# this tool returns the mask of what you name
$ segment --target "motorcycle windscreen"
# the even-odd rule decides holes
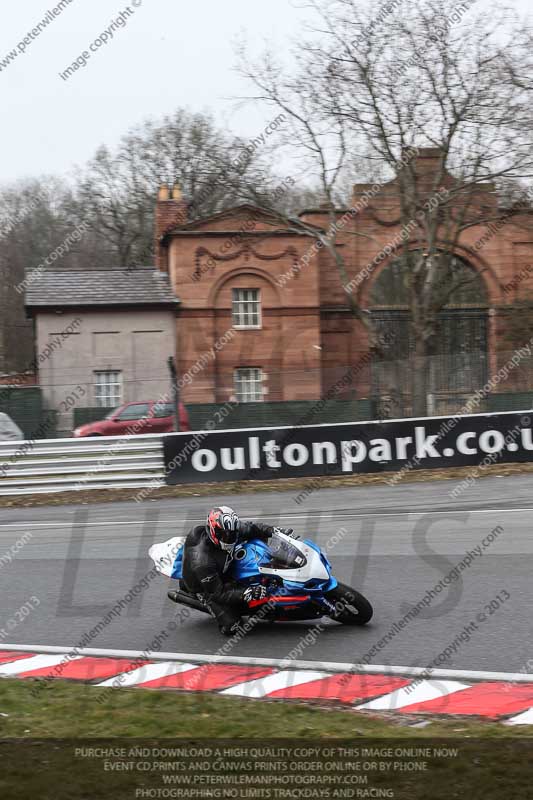
[[[262,562],[262,566],[274,569],[301,569],[307,562],[306,558],[297,546],[287,541],[279,536],[274,532],[268,543],[269,556],[268,560]]]

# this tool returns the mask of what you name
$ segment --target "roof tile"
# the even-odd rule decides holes
[[[174,304],[180,301],[173,293],[167,275],[151,268],[136,268],[129,270],[120,270],[114,269],[102,270],[38,271],[28,272],[26,276],[27,287],[25,301],[26,307],[61,306],[151,305]]]

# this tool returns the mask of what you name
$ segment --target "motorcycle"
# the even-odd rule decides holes
[[[266,587],[267,593],[266,598],[249,601],[250,615],[259,617],[268,622],[288,621],[317,619],[326,616],[345,625],[364,625],[372,619],[373,609],[368,600],[356,590],[339,582],[332,574],[331,565],[326,556],[315,543],[307,539],[295,539],[276,527],[266,543],[258,538],[237,544],[227,568],[228,578],[245,587],[260,584]],[[184,537],[175,537],[166,542],[152,546],[148,552],[157,570],[163,575],[178,580],[182,579],[182,565]],[[180,588],[173,596],[174,602],[210,614],[209,610],[199,596],[188,593],[180,583]]]

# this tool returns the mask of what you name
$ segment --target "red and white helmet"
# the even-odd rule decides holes
[[[206,528],[208,535],[213,544],[231,553],[238,539],[240,521],[238,516],[232,508],[225,506],[215,508],[211,509],[207,517]]]

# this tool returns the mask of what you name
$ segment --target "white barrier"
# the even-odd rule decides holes
[[[163,437],[157,433],[139,436],[103,437],[0,442],[0,495],[17,495],[108,488],[141,488],[158,480],[164,485]]]

